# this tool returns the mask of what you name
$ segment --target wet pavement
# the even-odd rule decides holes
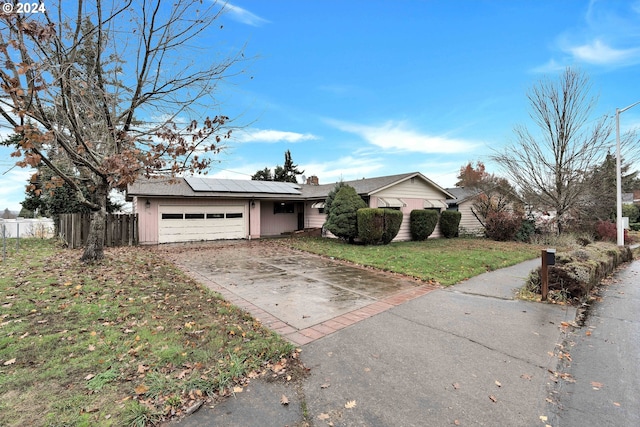
[[[315,325],[299,324],[302,328],[286,336],[298,337],[339,320],[360,319],[348,327],[301,345],[301,360],[311,373],[299,384],[273,382],[263,379],[252,380],[242,393],[219,404],[206,405],[198,412],[172,425],[188,427],[233,427],[332,426],[337,427],[444,426],[449,425],[508,426],[560,425],[546,422],[551,415],[546,399],[556,380],[555,374],[569,322],[575,320],[576,308],[516,300],[515,293],[524,283],[528,274],[540,261],[534,260],[483,274],[448,288],[428,289],[416,282],[390,274],[369,276],[370,270],[353,271],[354,277],[371,277],[370,288],[357,284],[352,286],[337,279],[329,281],[331,269],[341,267],[342,263],[326,264],[329,260],[279,248],[273,253],[248,250],[244,247],[235,253],[254,253],[251,261],[277,266],[285,273],[289,273],[286,262],[278,263],[273,258],[293,259],[302,254],[305,267],[298,268],[303,277],[326,282],[328,287],[363,296],[359,303],[370,303]],[[387,294],[375,294],[379,281],[394,283]],[[196,265],[202,260],[196,251],[184,255],[187,264]],[[382,312],[361,319],[360,314],[377,307]],[[229,279],[227,285],[231,289],[246,286]],[[277,285],[277,281],[266,288],[254,283],[256,290],[266,291]],[[284,395],[290,400],[289,405],[282,405],[280,399]],[[220,270],[219,281],[230,277]],[[221,286],[231,297],[241,298]],[[427,293],[419,298],[411,297],[419,292]],[[326,306],[341,312],[329,302]],[[219,251],[222,256],[234,251]]]
[[[439,288],[418,280],[365,268],[287,248],[274,242],[264,241],[240,241],[195,245],[178,245],[163,248],[162,252],[194,279],[221,294],[225,299],[249,312],[266,326],[298,345],[303,345]]]

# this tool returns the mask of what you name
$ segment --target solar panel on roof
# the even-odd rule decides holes
[[[242,193],[265,193],[288,194],[301,194],[299,185],[294,183],[288,183],[268,181],[238,180],[221,179],[213,178],[191,177],[186,177],[185,180],[194,192],[219,192]]]

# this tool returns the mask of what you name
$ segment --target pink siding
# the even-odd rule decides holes
[[[250,239],[261,238],[261,201],[257,200],[253,200],[254,206],[251,206],[251,202],[249,202],[249,229],[248,231]]]
[[[274,214],[274,201],[265,201],[263,200],[261,204],[260,215],[260,234],[263,236],[275,236],[294,231],[298,229],[298,203],[295,203],[295,209],[294,213],[282,213]]]

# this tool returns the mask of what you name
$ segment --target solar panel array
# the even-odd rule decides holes
[[[196,192],[236,193],[258,193],[287,194],[300,195],[300,185],[293,183],[267,181],[239,180],[210,178],[196,177],[186,177],[185,179],[189,186]]]

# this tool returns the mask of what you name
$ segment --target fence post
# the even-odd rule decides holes
[[[16,220],[16,229],[17,233],[16,244],[16,252],[20,251],[19,250],[20,231],[20,222]]]

